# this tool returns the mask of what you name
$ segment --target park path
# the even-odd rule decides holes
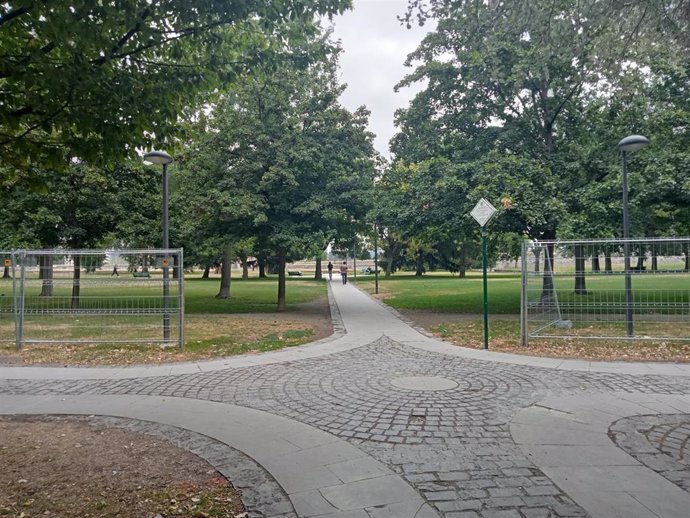
[[[252,509],[255,516],[367,518],[391,517],[506,518],[549,516],[610,516],[618,504],[630,516],[670,517],[687,516],[690,470],[680,462],[660,470],[658,459],[646,460],[651,446],[628,441],[621,447],[609,441],[609,428],[615,425],[633,437],[641,425],[634,419],[643,412],[660,431],[671,426],[679,445],[690,440],[690,370],[687,365],[606,363],[545,359],[460,348],[429,337],[353,286],[333,281],[329,289],[336,336],[313,344],[270,353],[214,361],[174,365],[119,368],[57,368],[3,367],[0,371],[0,413],[62,413],[111,415],[141,421],[150,421],[206,435],[253,458],[286,493],[280,508],[262,505]],[[583,470],[574,483],[567,474],[582,452],[583,448],[606,447],[594,470]],[[613,474],[618,482],[598,487],[586,486],[591,477]],[[219,453],[203,451],[194,451],[224,469]],[[644,491],[644,484],[651,484],[655,491]],[[561,435],[548,434],[550,426]],[[676,447],[667,441],[663,448]]]

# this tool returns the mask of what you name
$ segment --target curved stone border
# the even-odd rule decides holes
[[[385,518],[438,518],[437,514],[408,483],[385,466],[346,441],[298,422],[257,410],[221,403],[180,398],[145,396],[0,396],[0,414],[52,414],[103,415],[151,421],[192,431],[212,438],[244,453],[265,468],[287,494],[299,517],[319,516],[325,518]]]
[[[641,463],[688,492],[690,492],[690,459],[684,458],[684,453],[690,437],[690,414],[663,414],[655,415],[635,416],[621,419],[613,423],[609,429],[609,435],[616,445]],[[675,431],[679,428],[685,431],[681,435]]]
[[[42,422],[49,421],[77,420],[93,426],[122,429],[131,432],[160,438],[203,459],[231,482],[233,486],[241,491],[241,500],[251,518],[295,518],[297,515],[286,493],[267,471],[252,459],[234,448],[204,435],[174,426],[137,419],[106,416],[60,415],[30,414]],[[0,416],[1,420],[13,416]]]
[[[331,281],[327,281],[327,292],[332,325],[333,331],[332,335],[314,343],[315,344],[328,342],[342,337],[347,334],[343,320],[336,300],[333,291],[331,284]]]
[[[690,494],[642,464],[616,446],[608,435],[610,423],[620,419],[640,415],[680,413],[690,413],[690,395],[678,395],[613,393],[594,397],[590,395],[553,397],[521,410],[511,421],[510,430],[514,440],[537,466],[556,484],[594,517],[687,518],[690,507]]]

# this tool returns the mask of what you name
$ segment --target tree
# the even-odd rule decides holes
[[[687,136],[687,126],[678,115],[680,106],[687,105],[687,94],[672,96],[674,109],[666,107],[669,96],[653,95],[655,83],[676,84],[678,92],[687,92],[688,31],[687,0],[654,0],[650,2],[602,2],[598,0],[517,0],[513,2],[468,0],[411,0],[407,18],[408,25],[416,17],[420,23],[433,16],[439,23],[407,61],[420,64],[399,84],[399,88],[424,79],[427,85],[396,118],[400,131],[390,144],[397,160],[413,165],[442,157],[461,165],[467,188],[461,191],[474,200],[481,194],[494,201],[510,193],[520,199],[492,225],[534,238],[553,239],[559,234],[571,237],[617,235],[619,227],[620,188],[615,176],[620,172],[614,144],[623,136],[649,126],[648,122],[662,111],[675,114],[674,131]],[[577,261],[576,292],[586,293],[582,250]],[[552,250],[547,249],[544,259],[545,270],[552,269]],[[550,296],[550,276],[544,275],[544,297]],[[672,38],[673,44],[659,45],[661,33]],[[650,217],[639,217],[640,224],[651,221]],[[594,267],[598,268],[598,257],[592,257]],[[486,174],[494,169],[499,175]]]
[[[156,199],[159,190],[155,174],[141,166],[125,165],[110,171],[90,166],[84,163],[73,163],[66,172],[39,170],[34,175],[45,188],[36,191],[35,184],[22,177],[7,185],[3,191],[1,207],[3,244],[8,248],[63,248],[70,249],[91,248],[113,244],[113,236],[118,235],[121,239],[127,234],[121,229],[130,229],[133,233],[141,230],[130,221],[146,215],[143,210],[151,205],[151,199]],[[41,295],[52,296],[52,256],[40,257],[41,275],[44,281]],[[80,255],[74,254],[73,261],[74,272],[73,277],[72,306],[79,307],[79,280],[81,273]],[[151,228],[150,219],[145,224]]]
[[[259,260],[269,249],[279,265],[278,310],[285,310],[285,264],[289,259],[312,254],[321,249],[342,229],[353,224],[366,210],[366,194],[373,182],[372,137],[366,130],[368,112],[363,109],[350,113],[339,105],[337,98],[341,91],[336,79],[337,55],[325,39],[312,41],[307,52],[311,59],[305,60],[296,55],[295,59],[283,61],[279,69],[235,85],[223,97],[210,118],[207,132],[198,150],[187,158],[188,167],[195,170],[196,201],[190,204],[195,219],[201,223],[209,234],[222,235],[229,244],[254,237]],[[197,164],[193,155],[202,158]]]
[[[127,0],[94,2],[86,0],[63,2],[15,0],[0,5],[0,73],[3,101],[0,107],[0,156],[4,163],[30,172],[34,166],[54,168],[63,167],[67,158],[75,156],[92,163],[99,161],[114,163],[125,155],[134,155],[137,147],[169,142],[175,132],[180,115],[193,113],[217,89],[233,81],[283,49],[284,42],[302,39],[302,31],[308,31],[314,16],[339,13],[350,6],[348,0],[289,0],[279,4],[256,1],[232,2],[217,0],[199,0],[191,4],[186,0]]]

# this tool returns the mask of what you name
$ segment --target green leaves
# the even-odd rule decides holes
[[[197,110],[219,89],[273,59],[299,32],[296,27],[308,29],[314,16],[335,13],[349,7],[348,0],[293,0],[271,4],[254,0],[239,2],[200,0],[191,4],[186,0],[124,0],[116,2],[10,2],[0,6],[0,75],[3,102],[0,106],[0,158],[3,163],[26,171],[33,165],[51,168],[65,168],[68,159],[75,156],[92,163],[117,163],[138,148],[173,144],[180,118]]]

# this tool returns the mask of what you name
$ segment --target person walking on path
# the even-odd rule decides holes
[[[343,261],[342,265],[340,267],[340,271],[343,285],[347,284],[347,277],[348,269],[347,262]]]
[[[333,265],[331,261],[330,260],[327,266],[329,278],[329,280],[332,280]]]

